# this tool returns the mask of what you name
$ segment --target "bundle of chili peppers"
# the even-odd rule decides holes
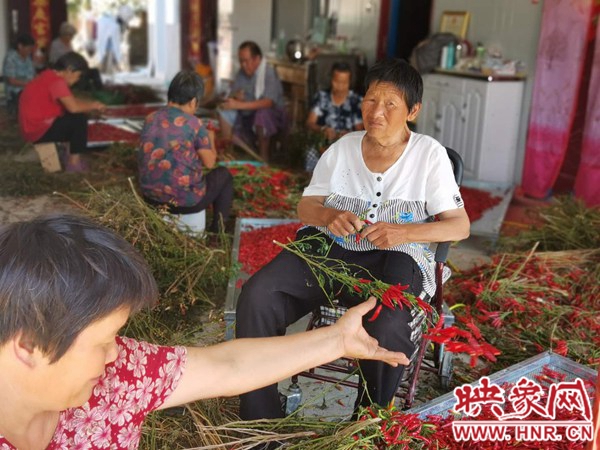
[[[502,354],[495,368],[501,368],[549,349],[564,356],[568,356],[581,363],[595,365],[600,362],[600,288],[598,283],[600,272],[600,249],[570,251],[496,255],[490,264],[478,266],[467,272],[456,274],[446,288],[446,301],[453,306],[453,312],[459,321],[476,325],[492,344],[500,349]]]
[[[471,356],[471,364],[474,366],[478,358],[482,357],[494,362],[500,351],[486,341],[473,322],[469,320],[464,329],[454,326],[444,329],[442,321],[433,310],[430,304],[423,299],[407,292],[408,286],[399,285],[391,285],[375,278],[365,268],[327,257],[329,243],[323,238],[312,236],[284,244],[277,244],[304,260],[314,274],[324,293],[333,304],[337,292],[331,290],[332,283],[365,300],[373,296],[378,300],[378,304],[368,321],[376,321],[384,306],[391,309],[406,307],[426,313],[427,320],[423,321],[425,336],[435,342],[446,344],[446,350],[455,353],[465,353]]]

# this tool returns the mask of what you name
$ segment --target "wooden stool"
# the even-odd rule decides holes
[[[35,151],[37,153],[44,171],[51,173],[60,171],[62,168],[56,144],[54,143],[39,143],[34,145]]]

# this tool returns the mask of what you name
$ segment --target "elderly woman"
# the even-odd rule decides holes
[[[387,60],[377,63],[368,71],[365,82],[367,89],[362,105],[362,114],[365,130],[350,133],[342,137],[323,154],[298,206],[298,216],[306,226],[299,231],[297,238],[316,235],[326,239],[331,247],[327,256],[366,268],[372,276],[391,284],[408,285],[411,293],[418,295],[423,292],[432,295],[435,290],[433,255],[425,242],[465,239],[469,233],[469,223],[446,150],[433,138],[410,131],[407,122],[415,119],[420,111],[423,87],[420,75],[406,62],[399,60]],[[237,337],[253,337],[283,334],[287,326],[328,301],[316,279],[303,260],[288,252],[282,252],[244,285],[238,301],[236,328]],[[372,403],[385,406],[390,403],[402,377],[403,369],[376,362],[360,361],[362,381],[355,407]],[[408,308],[396,309],[383,308],[375,321],[364,321],[364,327],[386,347],[410,356],[414,350],[409,323],[413,318]],[[241,396],[241,416],[245,419],[270,418],[282,416],[276,385]],[[339,300],[349,307],[361,301],[343,292]],[[430,216],[437,216],[438,221],[429,221]]]
[[[226,167],[218,167],[205,174],[206,170],[215,167],[217,158],[212,131],[208,130],[206,122],[193,116],[204,94],[204,87],[202,79],[197,73],[190,71],[180,71],[171,82],[167,93],[168,105],[150,114],[145,120],[138,148],[138,176],[143,196],[147,203],[156,206],[166,206],[172,214],[191,214],[199,212],[212,205],[213,219],[208,231],[216,233],[224,230],[224,226],[229,218],[233,197],[233,179]]]
[[[352,68],[346,62],[335,62],[331,70],[331,89],[318,91],[315,95],[312,106],[306,121],[306,127],[310,130],[320,134],[328,144],[351,131],[363,130],[361,107],[362,97],[350,89],[352,77]],[[311,147],[307,151],[305,158],[305,169],[308,173],[313,171],[324,148]]]
[[[232,396],[290,376],[299,371],[343,355],[384,360],[391,364],[407,364],[404,355],[384,350],[361,327],[361,316],[373,307],[374,301],[350,311],[334,327],[286,337],[256,340],[240,340],[203,348],[191,348],[159,346],[115,336],[131,314],[154,303],[157,296],[156,284],[146,264],[132,246],[112,232],[80,217],[59,214],[0,227],[0,446],[2,450],[55,448],[68,449],[137,449],[140,437],[142,422],[149,412],[212,396]]]

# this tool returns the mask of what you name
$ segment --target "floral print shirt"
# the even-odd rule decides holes
[[[198,150],[207,150],[211,148],[207,126],[202,120],[175,107],[166,106],[150,114],[146,117],[143,129],[141,133],[138,151],[138,171],[140,187],[144,196],[157,202],[177,206],[189,207],[194,206],[200,202],[206,193],[206,185],[202,170],[203,164],[198,154]]]
[[[335,105],[332,100],[331,90],[317,92],[313,101],[313,105],[311,111],[315,113],[317,117],[317,124],[320,126],[325,126],[333,129],[337,131],[353,131],[354,127],[363,123],[361,108],[362,98],[363,97],[350,90],[345,100],[341,105]]]
[[[105,367],[105,373],[93,390],[91,398],[83,406],[66,410],[61,412],[56,430],[47,450],[95,450],[99,449],[118,450],[137,450],[140,439],[142,423],[148,413],[160,407],[177,386],[185,366],[187,353],[185,347],[163,347],[122,337],[117,337],[119,352],[117,359]],[[4,437],[0,435],[0,450],[17,450]]]

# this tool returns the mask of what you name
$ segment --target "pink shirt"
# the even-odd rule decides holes
[[[187,353],[185,347],[171,347],[159,346],[118,336],[119,355],[114,362],[106,366],[104,375],[94,389],[91,398],[83,406],[66,410],[61,412],[56,430],[47,450],[94,450],[99,449],[122,450],[133,450],[138,448],[142,423],[148,413],[160,407],[177,386],[185,366]],[[4,437],[0,435],[0,450],[17,450]]]
[[[71,96],[72,94],[67,82],[53,70],[45,70],[25,86],[19,99],[19,122],[22,135],[27,142],[35,142],[41,138],[51,126],[55,119],[65,113],[65,109],[59,99],[65,97]]]

